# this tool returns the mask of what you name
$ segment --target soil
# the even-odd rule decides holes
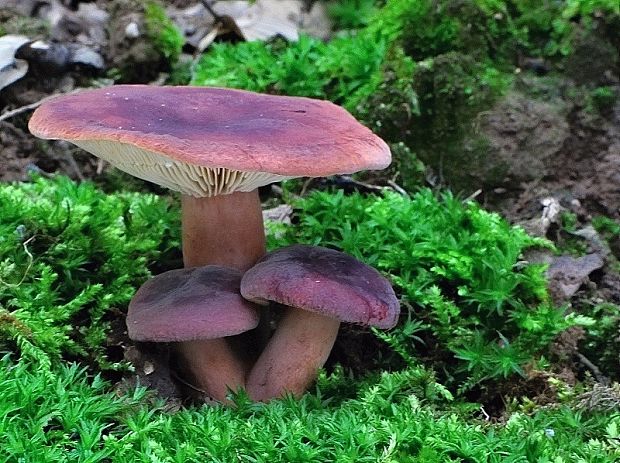
[[[541,175],[537,178],[515,185],[509,185],[506,191],[502,190],[491,191],[486,199],[487,205],[496,208],[512,221],[517,222],[528,220],[541,211],[540,199],[547,197],[556,197],[562,206],[577,213],[585,222],[598,215],[603,215],[616,219],[620,218],[620,104],[616,104],[612,111],[606,116],[594,114],[584,108],[573,108],[567,117],[568,125],[567,137],[562,142],[558,151],[548,158],[540,168]]]

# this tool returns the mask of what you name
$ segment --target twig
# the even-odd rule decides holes
[[[387,180],[387,184],[394,190],[400,194],[408,197],[409,195],[406,190],[396,183],[395,181],[391,180]]]
[[[96,175],[101,175],[105,166],[105,162],[103,159],[99,158],[98,158],[96,170]]]
[[[202,5],[206,8],[209,13],[213,16],[215,28],[218,30],[218,34],[224,32],[233,32],[240,38],[244,40],[248,40],[238,26],[234,19],[227,15],[220,15],[215,12],[208,0],[201,0]]]
[[[473,200],[482,193],[482,189],[478,189],[475,191],[461,202],[466,203]]]
[[[313,182],[314,178],[309,178],[305,180],[302,186],[302,188],[299,194],[300,197],[304,197],[307,191],[307,190],[312,182]]]
[[[271,191],[276,195],[281,197],[284,195],[284,191],[280,185],[276,184],[272,184],[271,187]]]
[[[201,39],[196,47],[196,51],[195,56],[196,56],[196,60],[200,58],[202,53],[209,47],[220,33],[223,26],[222,22],[218,21],[212,30],[205,36]]]
[[[576,356],[581,364],[587,368],[593,373],[595,377],[598,382],[604,385],[609,385],[610,381],[600,370],[600,369],[581,353],[577,352]]]
[[[35,109],[48,99],[50,97],[46,97],[41,100],[15,109],[7,112],[1,115],[0,116],[0,122],[9,119],[13,117],[31,110]]]
[[[386,188],[384,187],[357,180],[353,179],[352,177],[346,176],[341,175],[340,178],[345,181],[357,187],[373,191],[381,192]]]
[[[24,250],[28,257],[28,264],[26,269],[23,275],[20,280],[17,284],[6,283],[0,279],[0,283],[10,288],[16,288],[20,286],[25,280],[33,264],[33,260],[34,260],[33,256],[28,249],[27,245],[35,239],[36,235],[31,237],[22,243]]]
[[[67,151],[66,153],[65,151],[65,156],[68,162],[76,173],[76,175],[80,181],[84,181],[85,179],[84,175],[82,173],[78,164],[73,156],[72,152]]]
[[[208,0],[201,0],[201,2],[205,8],[213,17],[217,22],[223,22],[222,17],[214,11],[211,5]]]
[[[208,397],[210,397],[210,395],[204,390],[190,383],[181,377],[175,370],[171,369],[170,372],[172,377],[187,387]]]
[[[13,110],[6,112],[0,116],[0,122],[7,120],[21,114],[35,109],[47,101],[56,97],[60,95],[75,93],[83,89],[75,89],[71,91],[64,93],[62,92],[49,95],[36,102],[23,106],[17,108]]]

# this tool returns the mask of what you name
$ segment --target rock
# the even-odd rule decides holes
[[[38,74],[46,76],[53,76],[62,74],[67,70],[69,62],[70,53],[68,47],[62,44],[54,43],[49,43],[39,40],[23,44],[16,53],[16,57],[25,60],[36,69]]]
[[[17,14],[24,16],[31,16],[41,2],[34,0],[0,0],[0,10],[4,10],[11,11]]]
[[[76,66],[85,66],[93,69],[97,71],[101,71],[106,67],[102,56],[95,51],[81,44],[71,43],[65,44],[38,40],[36,41],[27,43],[21,46],[16,53],[17,57],[28,61],[36,70],[40,75],[49,76],[60,75]]]
[[[50,23],[52,29],[51,34],[51,39],[61,42],[74,42],[94,48],[98,51],[106,46],[107,38],[106,28],[108,27],[109,14],[105,11],[101,9],[94,3],[86,3],[80,2],[77,6],[77,10],[73,11],[65,6],[57,0],[53,0],[46,2],[41,2],[45,5],[38,9],[38,17],[44,19]]]
[[[555,198],[550,196],[540,199],[540,204],[542,207],[542,211],[539,216],[533,218],[528,220],[520,221],[519,223],[529,234],[540,237],[546,237],[548,231],[551,225],[559,223],[560,213],[563,209],[559,201]]]
[[[589,85],[596,86],[610,84],[609,79],[606,77],[609,70],[614,75],[620,60],[617,50],[611,40],[602,37],[595,33],[577,28],[573,34],[572,43],[573,51],[565,58],[566,75],[573,79],[573,81],[579,85]]]
[[[293,208],[288,204],[282,204],[280,205],[263,211],[263,220],[268,221],[282,223],[287,225],[291,225],[291,217],[293,213]]]
[[[331,24],[324,5],[320,2],[314,3],[311,8],[307,11],[307,3],[301,0],[257,0],[253,1],[238,0],[214,1],[210,6],[224,24],[220,31],[215,31],[216,35],[232,31],[241,38],[248,41],[259,40],[268,40],[279,35],[290,41],[298,40],[300,32],[324,39],[328,38],[331,32]],[[188,44],[195,48],[199,48],[201,41],[215,30],[217,21],[200,2],[193,5],[182,8],[169,7],[166,12],[184,34]]]
[[[592,225],[588,225],[578,230],[569,233],[573,235],[584,239],[588,244],[589,251],[593,252],[599,255],[604,259],[608,257],[611,253],[611,249],[607,242],[603,239]]]
[[[480,125],[480,134],[486,141],[484,162],[467,167],[472,170],[473,176],[477,178],[485,185],[492,187],[520,184],[545,176],[548,171],[548,161],[559,153],[569,134],[569,126],[561,109],[549,103],[535,100],[523,94],[513,92],[496,104],[489,112],[481,114]]]
[[[137,23],[132,21],[125,27],[125,36],[129,39],[135,39],[139,37],[140,35],[140,31]]]
[[[69,46],[71,52],[70,59],[70,64],[77,65],[86,66],[98,71],[103,71],[105,67],[105,63],[101,55],[88,47],[80,45]]]
[[[568,300],[575,294],[581,285],[589,281],[588,276],[593,272],[603,267],[604,263],[604,259],[598,254],[595,253],[576,258],[569,256],[560,256],[553,259],[547,271],[547,276],[549,280],[549,289],[554,302],[559,304]]]

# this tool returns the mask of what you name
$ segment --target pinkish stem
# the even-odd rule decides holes
[[[288,307],[286,312],[273,336],[250,372],[248,376],[246,388],[250,398],[256,401],[265,401],[282,396],[288,392],[297,397],[301,396],[316,377],[318,371],[324,364],[330,353],[336,338],[340,324],[339,320],[296,308]]]
[[[261,207],[258,190],[246,193],[240,192],[227,195],[199,198],[182,195],[182,226],[183,258],[185,267],[193,267],[207,265],[221,265],[234,268],[244,272],[255,264],[257,260],[265,254],[265,239]],[[244,387],[248,368],[235,352],[227,338],[179,343],[178,351],[182,356],[192,375],[197,387],[206,391],[216,400],[225,402],[227,389],[235,390]]]
[[[244,272],[255,264],[265,253],[265,240],[262,213],[258,190],[250,192],[240,192],[212,197],[196,198],[184,195],[182,201],[183,258],[185,267],[209,265],[221,265],[234,268]]]
[[[177,344],[177,352],[182,356],[184,365],[189,370],[192,377],[188,380],[193,384],[197,384],[198,388],[208,393],[210,397],[222,403],[226,402],[229,389],[234,391],[245,386],[246,367],[237,358],[235,354],[225,339],[206,340],[182,342]]]

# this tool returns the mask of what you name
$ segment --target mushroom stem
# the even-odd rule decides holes
[[[236,391],[245,386],[246,366],[237,359],[232,349],[224,339],[205,340],[177,343],[177,352],[181,355],[186,366],[193,376],[193,383],[199,388],[205,391],[214,399],[220,402],[227,402],[227,397],[228,390]]]
[[[301,396],[316,377],[318,371],[324,364],[330,353],[336,338],[340,324],[339,320],[312,312],[287,306],[287,310],[274,334],[247,377],[246,390],[251,399],[258,401],[266,401],[283,395],[288,392],[297,397]]]
[[[221,265],[234,268],[243,272],[254,265],[258,259],[265,254],[265,238],[262,213],[258,190],[247,192],[236,192],[231,194],[198,198],[182,194],[182,238],[184,267],[192,267],[210,265]],[[228,387],[234,390],[244,386],[247,367],[234,351],[230,343],[230,339],[223,338],[179,343],[178,350],[198,385],[218,401],[224,401]]]
[[[201,266],[214,264],[235,268],[243,272],[253,266],[265,253],[265,238],[261,205],[257,189],[250,192],[236,192],[231,194],[199,198],[183,195],[182,200],[183,259],[185,267]]]

